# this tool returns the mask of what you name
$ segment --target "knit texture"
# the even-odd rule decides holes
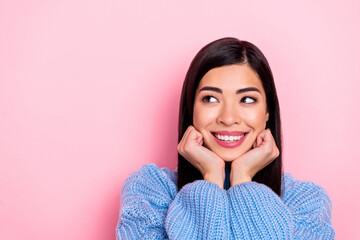
[[[314,183],[296,180],[289,174],[283,174],[283,194],[281,198],[265,185],[254,182],[243,183],[232,187],[228,190],[220,189],[217,185],[204,180],[200,180],[187,184],[178,193],[176,185],[177,172],[164,168],[160,168],[153,164],[149,164],[144,166],[138,171],[130,175],[123,185],[121,196],[120,216],[116,230],[117,239],[220,239],[335,239],[335,233],[331,223],[331,202],[326,191]]]

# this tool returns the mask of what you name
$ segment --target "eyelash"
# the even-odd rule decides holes
[[[243,97],[240,101],[241,103],[250,104],[254,103],[258,100],[256,98],[248,96]],[[217,97],[215,97],[211,95],[207,95],[203,97],[202,100],[203,102],[210,103],[210,98],[212,98],[216,99],[218,101],[216,98]],[[247,100],[245,99],[250,99],[254,102],[248,103],[244,102]]]
[[[203,102],[210,103],[210,100],[209,102],[210,98],[213,98],[217,100],[214,96],[208,95],[207,95],[203,97],[202,100]]]
[[[250,99],[254,102],[248,103],[246,104],[251,104],[256,102],[256,98],[248,96],[246,96],[244,97],[240,100],[240,102],[245,103],[245,99]]]

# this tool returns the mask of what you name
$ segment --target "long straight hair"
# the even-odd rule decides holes
[[[279,150],[279,156],[272,162],[256,174],[252,180],[256,182],[264,184],[271,188],[277,195],[281,195],[282,154],[282,137],[281,132],[280,109],[272,72],[267,60],[261,51],[252,43],[245,41],[241,41],[235,38],[223,38],[208,44],[200,50],[193,60],[186,75],[182,90],[180,102],[178,129],[178,142],[180,142],[187,128],[193,124],[193,114],[195,94],[201,79],[211,69],[223,66],[235,64],[247,64],[252,70],[256,72],[260,79],[266,95],[266,99],[267,109],[269,113],[269,119],[266,124],[266,128],[270,129],[275,141],[276,145]],[[185,185],[194,181],[203,179],[201,172],[185,159],[182,155],[178,154],[178,173],[177,186],[179,191]]]

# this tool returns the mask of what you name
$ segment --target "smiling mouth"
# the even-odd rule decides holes
[[[249,132],[235,131],[217,131],[215,132],[211,132],[211,133],[213,136],[218,145],[225,148],[233,148],[237,147],[241,145],[245,139],[248,133]]]
[[[226,142],[233,142],[238,141],[245,136],[245,134],[238,136],[232,136],[222,135],[214,134],[215,137],[221,141]]]
[[[239,140],[245,136],[245,134],[241,135],[234,136],[222,135],[213,133],[213,134],[218,140],[226,142],[234,142]]]

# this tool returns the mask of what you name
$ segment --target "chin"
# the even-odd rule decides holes
[[[232,162],[238,158],[242,155],[244,154],[227,154],[221,153],[223,154],[218,154],[220,158],[221,158],[226,162]]]

